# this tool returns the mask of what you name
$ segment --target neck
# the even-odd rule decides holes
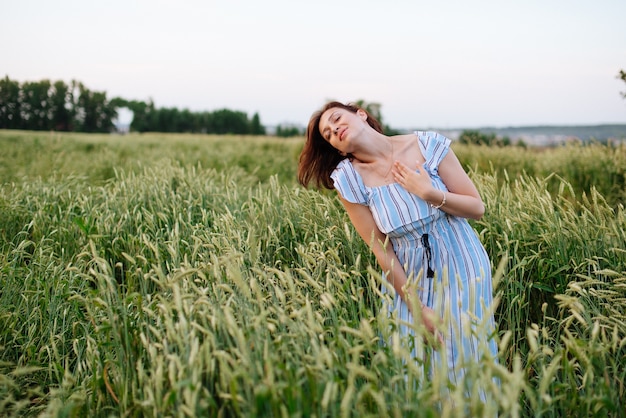
[[[377,132],[373,135],[368,136],[359,149],[352,153],[354,158],[365,164],[376,162],[385,159],[393,158],[393,143],[389,137]]]

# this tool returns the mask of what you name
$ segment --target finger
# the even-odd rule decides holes
[[[396,161],[397,166],[399,170],[400,170],[405,174],[412,170],[407,166],[407,165],[400,161]]]

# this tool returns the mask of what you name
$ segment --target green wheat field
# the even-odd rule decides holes
[[[0,130],[0,416],[89,417],[241,416],[246,417],[483,417],[626,417],[626,176],[626,145],[573,144],[545,150],[452,145],[486,202],[486,215],[473,223],[493,262],[499,358],[466,364],[467,377],[455,387],[448,383],[446,370],[434,369],[429,373],[422,360],[410,358],[410,345],[424,352],[434,349],[420,338],[411,341],[399,337],[394,320],[386,314],[380,271],[366,246],[352,228],[334,192],[307,190],[296,184],[296,166],[303,138],[252,137],[160,134],[94,135]],[[483,403],[474,388],[483,387],[489,396]]]

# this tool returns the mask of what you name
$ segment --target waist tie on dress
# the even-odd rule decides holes
[[[424,234],[421,236],[422,242],[422,244],[424,248],[426,253],[427,263],[427,278],[434,278],[434,272],[432,268],[431,267],[431,262],[432,258],[431,247],[430,247],[428,234]]]

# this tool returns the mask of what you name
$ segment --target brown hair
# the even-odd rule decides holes
[[[324,187],[328,189],[334,189],[333,181],[330,176],[333,171],[341,160],[351,157],[342,155],[324,139],[319,130],[319,125],[322,114],[332,108],[341,108],[356,113],[360,109],[366,112],[368,124],[378,132],[383,133],[382,127],[379,121],[368,112],[355,104],[345,104],[335,101],[331,101],[314,113],[310,119],[306,132],[306,141],[299,158],[298,175],[298,181],[306,188],[311,181],[318,189]]]

